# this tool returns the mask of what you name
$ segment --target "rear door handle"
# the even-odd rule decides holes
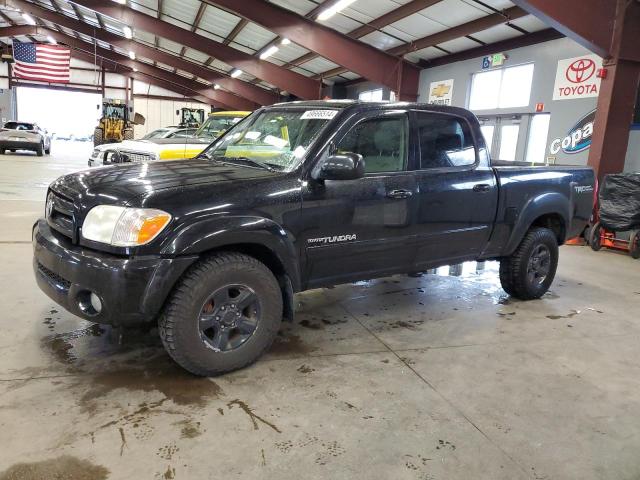
[[[409,190],[399,189],[395,190],[393,190],[387,193],[387,197],[393,199],[405,199],[411,197],[413,194],[413,192]]]
[[[476,184],[475,186],[474,184],[473,190],[474,192],[478,192],[482,193],[489,192],[491,188],[491,185],[487,184]]]

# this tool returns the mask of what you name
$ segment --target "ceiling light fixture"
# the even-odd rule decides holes
[[[25,21],[29,24],[32,25],[36,25],[36,23],[35,19],[28,14],[26,13],[22,13],[22,16]]]
[[[357,0],[340,0],[330,7],[320,12],[318,16],[316,20],[323,21],[327,20],[350,5]]]
[[[235,69],[231,72],[230,76],[233,78],[236,78],[242,75],[243,71],[239,69]]]
[[[213,89],[215,90],[219,90],[221,87],[217,84],[213,84]]]
[[[259,56],[260,60],[264,60],[269,57],[276,53],[279,49],[276,45],[272,45]]]
[[[116,3],[124,5],[126,4],[126,0],[114,0]]]
[[[132,39],[133,37],[133,30],[128,26],[124,26],[123,28],[123,32],[124,36],[128,39]]]
[[[282,38],[280,42],[281,45],[285,46],[291,44],[291,41],[287,38]]]
[[[136,59],[136,55],[134,51],[129,51],[128,55],[130,59],[134,60]]]

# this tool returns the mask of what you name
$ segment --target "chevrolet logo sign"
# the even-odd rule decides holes
[[[451,87],[445,84],[440,84],[435,87],[431,90],[431,95],[438,98],[444,97],[446,95],[450,92]]]

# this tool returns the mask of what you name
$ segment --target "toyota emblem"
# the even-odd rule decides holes
[[[45,214],[46,218],[50,218],[52,214],[53,210],[54,203],[53,201],[53,197],[50,193],[47,199],[45,210]]]
[[[579,59],[572,63],[567,69],[565,75],[568,80],[573,83],[582,83],[590,79],[594,74],[596,70],[596,65],[594,61],[588,58],[582,58],[584,59]]]

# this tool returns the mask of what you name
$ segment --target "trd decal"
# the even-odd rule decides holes
[[[357,240],[357,234],[344,234],[346,235],[341,235],[326,237],[312,238],[307,240],[308,244],[313,245],[324,245],[336,243],[341,243],[353,241]]]
[[[593,192],[594,188],[595,187],[589,186],[575,186],[575,189],[577,193],[588,193]]]

